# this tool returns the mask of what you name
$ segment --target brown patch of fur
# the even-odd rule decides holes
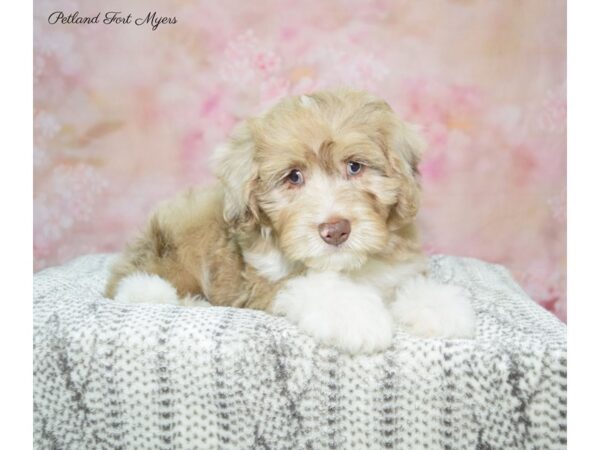
[[[120,280],[136,271],[158,275],[174,285],[180,298],[189,295],[203,295],[216,305],[268,309],[276,288],[275,284],[257,275],[254,269],[244,264],[239,245],[229,232],[221,215],[223,195],[218,187],[201,191],[191,191],[159,206],[142,235],[127,247],[112,269],[105,293],[106,297],[113,298]]]

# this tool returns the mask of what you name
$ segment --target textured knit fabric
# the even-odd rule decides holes
[[[566,326],[529,299],[504,268],[472,259],[438,256],[429,259],[433,278],[467,288],[477,313],[477,337],[473,340],[420,339],[397,331],[391,348],[380,354],[351,356],[318,344],[284,319],[256,311],[218,307],[190,308],[167,305],[126,305],[104,299],[102,293],[112,255],[90,255],[34,275],[34,440],[37,449],[327,449],[393,448],[398,449],[541,449],[566,448]]]

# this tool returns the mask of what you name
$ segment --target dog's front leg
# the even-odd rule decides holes
[[[458,286],[442,284],[424,276],[418,275],[406,281],[396,289],[395,298],[391,305],[391,311],[396,321],[409,333],[422,337],[455,338],[474,338],[476,330],[476,319],[466,291]]]
[[[331,272],[313,273],[289,280],[276,295],[272,309],[275,314],[283,315],[298,326],[301,330],[321,342],[351,353],[369,353],[383,350],[391,344],[393,334],[392,319],[377,290],[369,286],[355,282],[339,273]]]

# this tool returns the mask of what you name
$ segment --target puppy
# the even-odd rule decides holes
[[[424,144],[414,128],[400,120],[386,102],[362,92],[343,90],[322,92],[285,99],[262,116],[246,120],[233,133],[228,143],[216,150],[214,161],[218,182],[210,188],[191,190],[158,206],[142,235],[130,244],[112,268],[105,295],[121,302],[167,303],[191,305],[209,303],[213,305],[259,309],[285,316],[303,331],[322,342],[352,353],[381,351],[391,344],[395,322],[414,335],[426,337],[468,338],[474,335],[475,319],[466,294],[457,287],[439,284],[426,278],[426,260],[420,249],[415,222],[419,201],[418,165]]]

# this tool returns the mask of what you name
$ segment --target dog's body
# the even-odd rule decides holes
[[[158,207],[143,235],[128,248],[113,268],[106,295],[127,302],[165,302],[192,304],[203,298],[215,305],[254,308],[285,315],[305,331],[323,341],[353,352],[381,350],[391,343],[393,316],[409,330],[421,335],[467,337],[474,333],[474,316],[463,293],[453,287],[436,284],[423,278],[427,267],[419,245],[414,219],[418,209],[419,191],[417,165],[424,145],[414,130],[397,118],[386,103],[361,92],[342,91],[318,93],[287,99],[259,118],[249,119],[237,129],[229,143],[217,150],[215,161],[219,183],[213,187],[190,191]]]

